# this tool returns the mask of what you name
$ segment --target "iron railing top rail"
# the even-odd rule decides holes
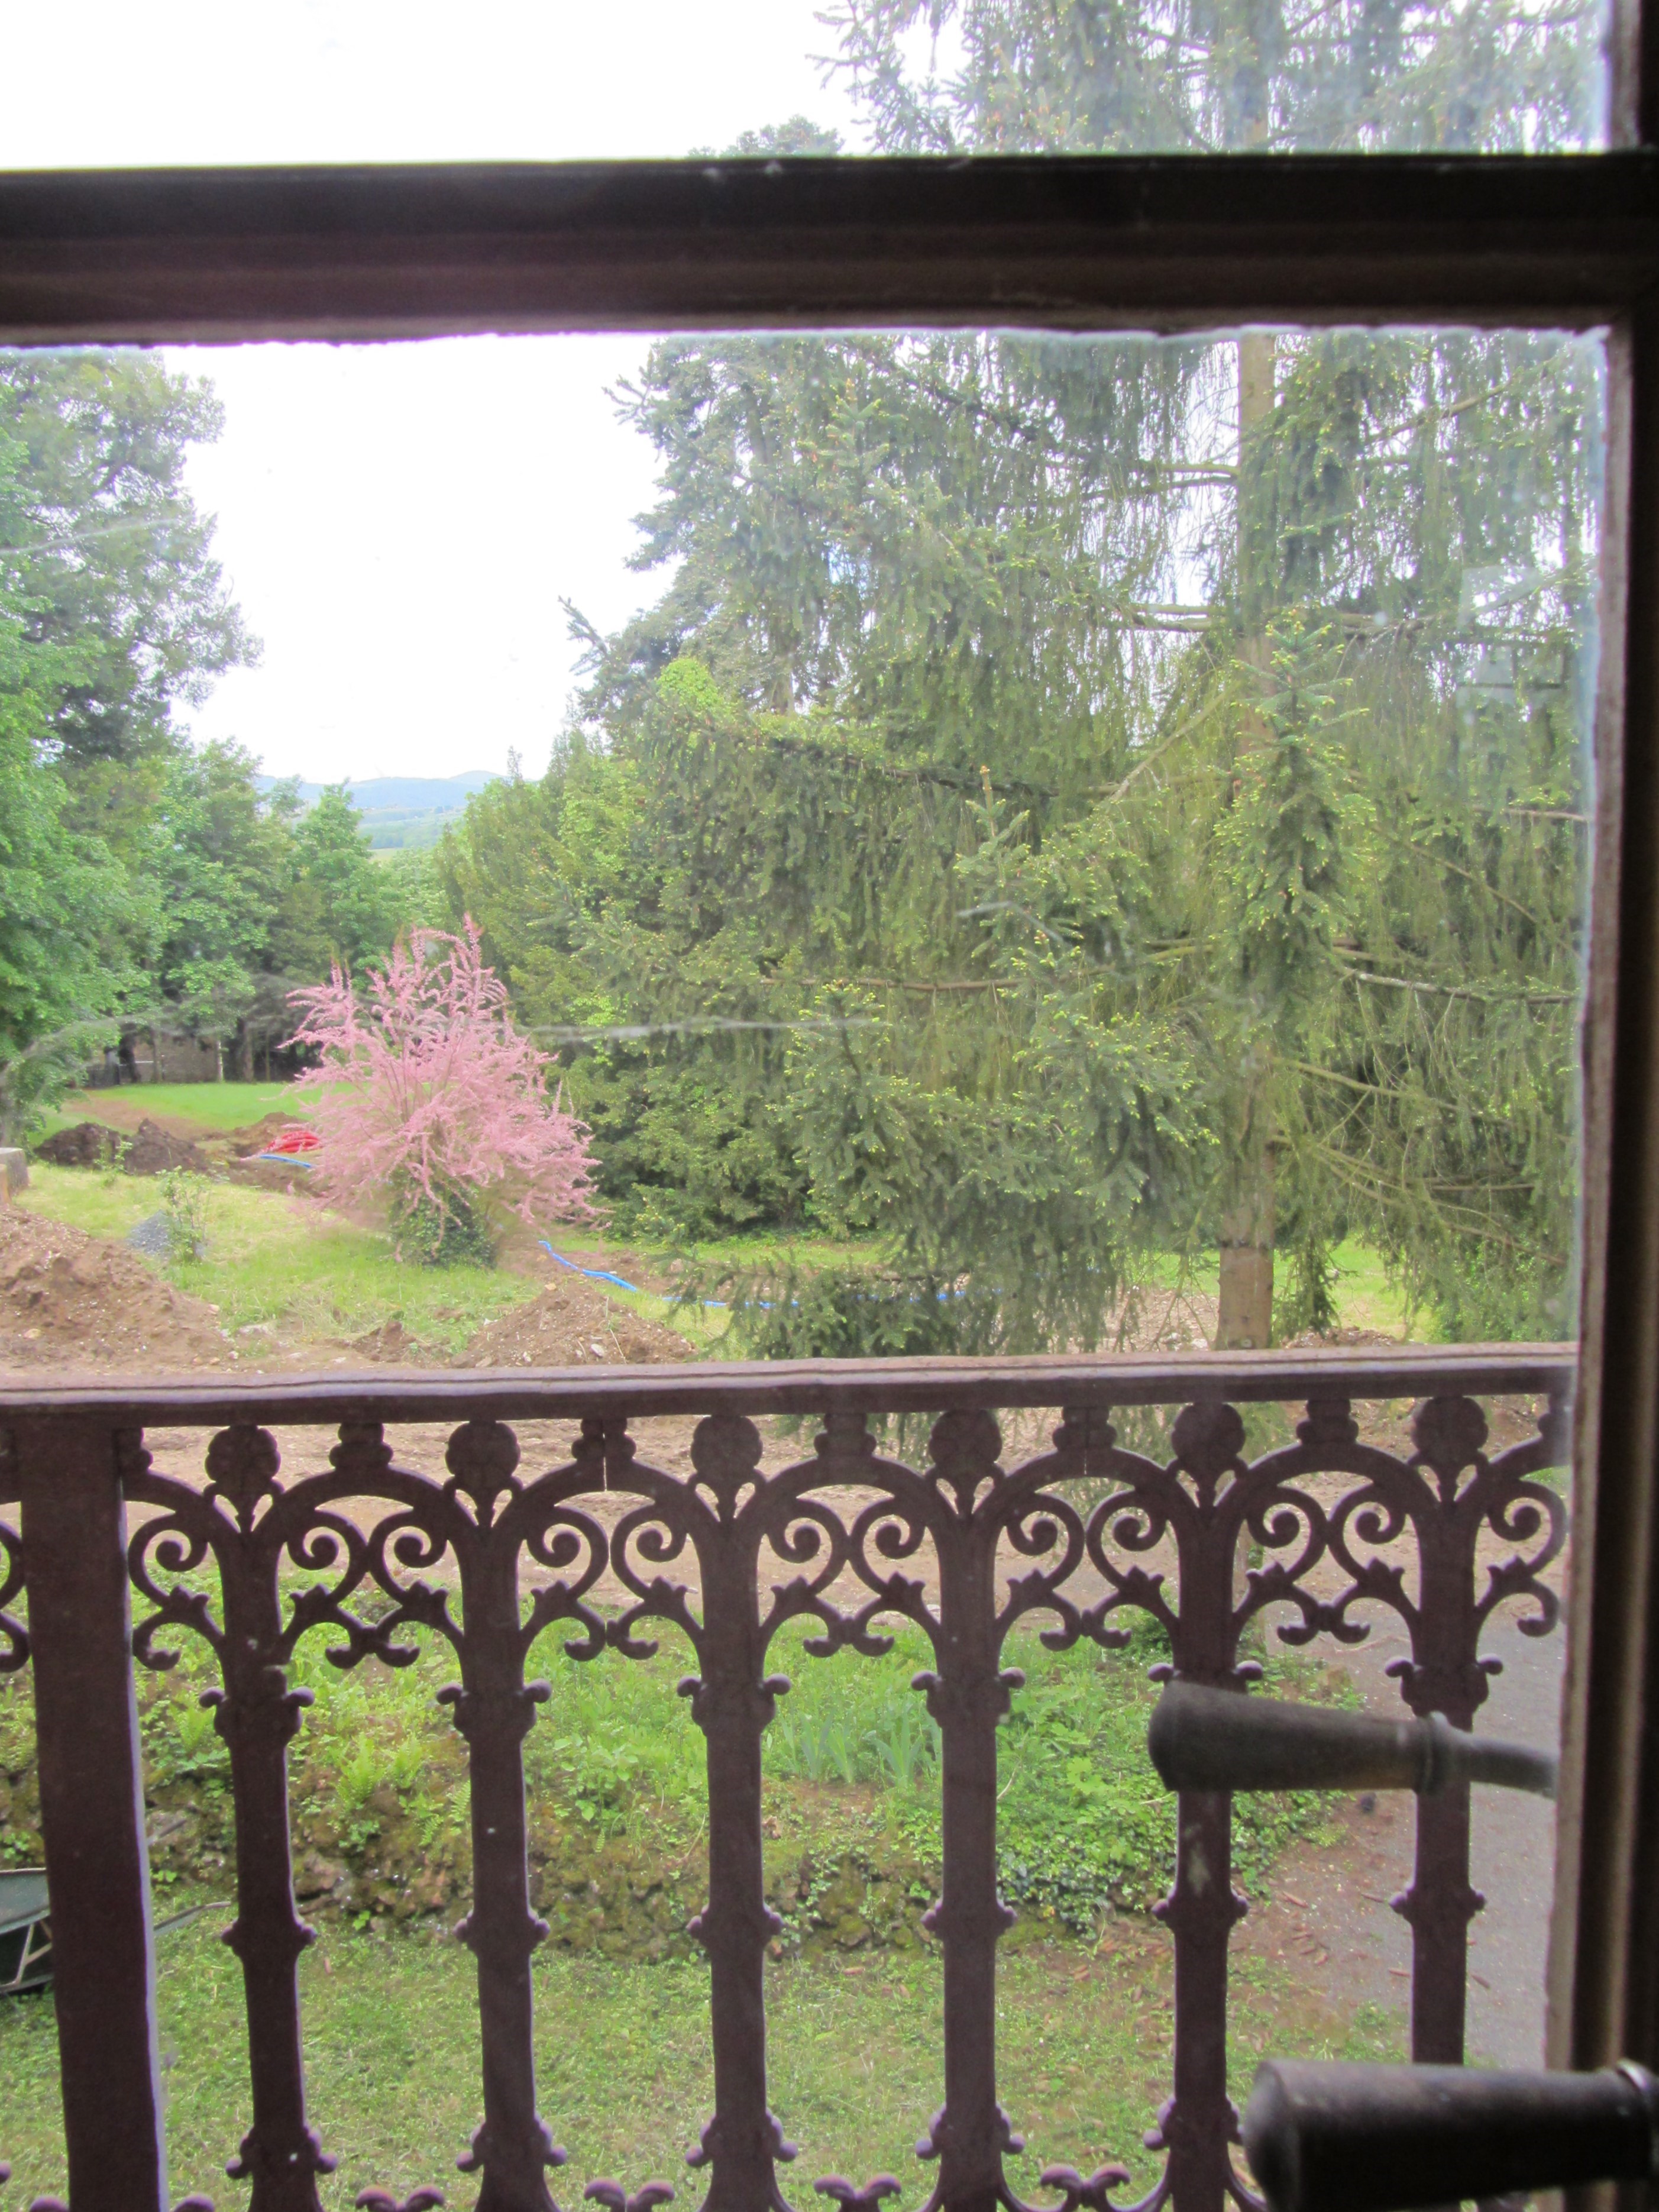
[[[22,343],[382,338],[479,331],[956,323],[1170,330],[1209,327],[1233,317],[1373,323],[1402,316],[1593,324],[1626,311],[1652,290],[1659,267],[1659,156],[1644,149],[1582,155],[1252,155],[841,158],[0,173],[0,339]]]
[[[730,1413],[924,1413],[965,1407],[1124,1407],[1212,1401],[1262,1404],[1336,1396],[1368,1401],[1414,1399],[1438,1395],[1562,1394],[1573,1387],[1577,1346],[1557,1343],[1208,1352],[1154,1357],[1099,1354],[705,1363],[551,1369],[440,1370],[403,1369],[238,1380],[215,1376],[138,1380],[88,1378],[0,1385],[0,1421],[34,1416],[101,1417],[123,1424],[192,1427],[239,1424],[533,1419]]]

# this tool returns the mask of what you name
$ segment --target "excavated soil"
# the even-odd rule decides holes
[[[0,1369],[53,1367],[63,1370],[111,1365],[199,1370],[228,1366],[233,1359],[213,1307],[175,1291],[125,1247],[10,1206],[0,1206]]]
[[[447,1365],[460,1368],[566,1367],[603,1364],[657,1364],[695,1358],[693,1347],[671,1329],[613,1304],[599,1290],[575,1277],[557,1278],[533,1299],[512,1309],[480,1328],[460,1353],[449,1359],[423,1343],[397,1316],[343,1343],[344,1349],[369,1363],[409,1368]]]
[[[275,1112],[251,1124],[228,1132],[185,1133],[190,1125],[142,1115],[135,1124],[125,1101],[108,1106],[109,1120],[83,1121],[54,1133],[34,1146],[36,1157],[55,1165],[70,1167],[119,1165],[129,1174],[155,1174],[179,1168],[290,1195],[312,1194],[315,1179],[303,1158],[288,1160],[259,1158],[284,1131],[295,1126],[295,1115]]]
[[[256,1122],[230,1132],[227,1142],[233,1155],[238,1158],[251,1157],[268,1148],[288,1130],[302,1126],[301,1116],[274,1111]]]
[[[39,1158],[57,1165],[76,1167],[115,1164],[131,1175],[157,1175],[177,1168],[205,1174],[212,1163],[197,1143],[166,1131],[154,1121],[145,1117],[129,1138],[100,1122],[87,1121],[57,1132],[35,1147]]]
[[[291,1195],[318,1196],[314,1170],[303,1155],[283,1158],[260,1157],[288,1130],[296,1126],[295,1116],[274,1112],[258,1121],[209,1141],[212,1170],[231,1182]]]
[[[468,1367],[562,1367],[593,1364],[655,1364],[693,1359],[698,1356],[686,1340],[665,1326],[614,1304],[597,1286],[572,1275],[552,1281],[535,1299],[511,1310],[479,1329],[455,1364]]]

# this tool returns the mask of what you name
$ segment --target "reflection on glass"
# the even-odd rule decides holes
[[[1535,151],[1595,144],[1602,133],[1601,14],[1593,5],[1554,9],[1529,5],[1372,6],[1361,0],[1315,10],[1257,0],[1120,8],[1096,0],[845,0],[827,19],[839,38],[839,59],[881,151],[1079,152],[1426,149]]]
[[[781,1355],[1263,1346],[1316,1331],[1523,1340],[1571,1334],[1578,1148],[1575,1074],[1586,878],[1602,368],[1591,340],[1445,331],[1099,341],[975,334],[666,339],[636,356],[594,439],[596,484],[646,463],[633,605],[601,572],[602,523],[553,495],[537,395],[558,391],[560,343],[396,349],[324,361],[273,350],[220,371],[237,404],[290,435],[275,459],[229,429],[212,489],[234,546],[243,509],[297,524],[241,606],[189,485],[221,422],[209,380],[145,355],[11,355],[0,362],[5,763],[0,1091],[9,1143],[46,1145],[8,1231],[38,1273],[57,1221],[174,1302],[172,1317],[54,1312],[15,1283],[5,1327],[21,1363],[465,1359],[542,1365],[711,1348]],[[305,455],[312,388],[369,449],[347,515]],[[479,430],[411,468],[411,434],[470,414]],[[527,759],[530,697],[554,744]],[[562,724],[557,629],[576,667]]]
[[[8,167],[276,161],[679,157],[700,154],[1420,149],[1546,151],[1604,143],[1605,9],[1599,0],[1344,1],[1317,9],[1276,0],[713,0],[698,8],[645,0],[622,12],[483,1],[438,38],[412,34],[407,12],[380,0],[324,0],[274,20],[173,0],[136,14],[96,0],[69,18],[47,10],[16,25],[12,65],[32,94],[0,157]]]

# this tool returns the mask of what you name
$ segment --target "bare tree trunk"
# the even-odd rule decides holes
[[[1220,1229],[1219,1316],[1214,1343],[1220,1349],[1259,1349],[1271,1343],[1274,1275],[1275,1194],[1269,1090],[1270,1064],[1258,1053],[1239,1071],[1240,1109],[1231,1139]],[[1247,684],[1266,679],[1269,653],[1267,629],[1273,587],[1272,549],[1251,464],[1273,412],[1275,342],[1265,332],[1246,332],[1238,340],[1238,599],[1244,631],[1238,648]],[[1241,710],[1239,749],[1249,750],[1265,740],[1266,723],[1247,690]]]
[[[1261,1349],[1271,1343],[1274,1270],[1275,1183],[1273,1150],[1262,1115],[1251,1113],[1253,1126],[1245,1129],[1229,1172],[1227,1201],[1222,1210],[1220,1229],[1220,1310],[1214,1345],[1220,1349]],[[1263,1105],[1259,1095],[1250,1102],[1252,1109]]]

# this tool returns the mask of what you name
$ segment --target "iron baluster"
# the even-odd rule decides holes
[[[1411,1656],[1389,1664],[1408,1707],[1420,1719],[1438,1712],[1457,1728],[1469,1729],[1499,1662],[1479,1656],[1485,1622],[1505,1599],[1529,1596],[1537,1610],[1521,1623],[1523,1633],[1545,1635],[1559,1618],[1559,1600],[1539,1577],[1565,1542],[1565,1513],[1560,1499],[1531,1477],[1561,1461],[1565,1450],[1565,1401],[1553,1395],[1535,1437],[1490,1461],[1483,1452],[1488,1426],[1480,1407],[1466,1396],[1447,1395],[1427,1399],[1413,1415],[1414,1455],[1404,1462],[1372,1454],[1365,1486],[1343,1498],[1331,1516],[1331,1547],[1353,1579],[1330,1609],[1327,1625],[1338,1627],[1359,1598],[1378,1599],[1399,1614],[1409,1632]],[[1467,1994],[1467,1928],[1485,1901],[1469,1883],[1469,1798],[1466,1782],[1418,1801],[1414,1878],[1396,1905],[1413,1935],[1412,2053],[1418,2062],[1456,2064],[1463,2058]],[[1534,1548],[1489,1569],[1486,1592],[1478,1591],[1478,1543],[1486,1529]],[[1419,1574],[1416,1601],[1406,1596],[1402,1570],[1374,1554],[1410,1528]],[[1370,1558],[1355,1554],[1354,1539],[1371,1549]]]
[[[557,1617],[581,1620],[589,1633],[572,1651],[590,1657],[603,1648],[603,1627],[581,1601],[602,1567],[605,1547],[597,1529],[566,1510],[563,1500],[583,1474],[558,1473],[526,1489],[515,1479],[519,1445],[509,1427],[480,1419],[457,1428],[447,1446],[448,1496],[464,1492],[474,1509],[451,1539],[459,1560],[462,1590],[461,1684],[440,1692],[468,1744],[474,1893],[472,1908],[457,1930],[476,1960],[485,2117],[460,2167],[483,2174],[476,2212],[554,2212],[545,2170],[565,2161],[536,2107],[530,1959],[548,1929],[530,1907],[523,1744],[549,1686],[524,1680],[524,1660],[541,1628]],[[585,1569],[574,1589],[561,1582],[536,1593],[528,1619],[521,1619],[518,1560],[526,1544],[548,1565],[563,1567],[586,1553]],[[555,1520],[566,1524],[555,1549],[546,1548],[546,1528]]]
[[[924,1920],[944,1946],[944,2105],[918,2150],[940,2160],[938,2201],[951,2212],[990,2212],[1007,2198],[1002,2154],[1024,2148],[998,2100],[996,2066],[996,1946],[1015,1917],[998,1894],[996,1854],[997,1728],[1024,1676],[1001,1667],[996,1585],[999,1518],[975,1510],[977,1492],[997,1483],[1002,1437],[994,1418],[978,1411],[947,1413],[935,1425],[929,1441],[932,1481],[942,1506],[929,1516],[939,1565],[940,1601],[934,1639],[937,1671],[917,1678],[941,1735],[942,1894]]]
[[[752,1422],[740,1416],[713,1414],[699,1423],[693,1439],[693,1481],[684,1485],[639,1462],[621,1423],[587,1425],[589,1439],[603,1438],[610,1486],[643,1493],[647,1502],[627,1514],[612,1534],[613,1568],[639,1601],[610,1627],[611,1641],[629,1656],[648,1656],[657,1648],[633,1632],[647,1616],[671,1620],[691,1641],[699,1671],[679,1685],[705,1739],[710,1876],[708,1903],[688,1925],[709,1957],[716,2109],[687,2164],[711,2168],[703,2212],[787,2212],[776,2168],[797,2154],[768,2105],[764,1975],[766,1948],[782,1925],[766,1904],[761,1827],[761,1737],[788,1680],[764,1674],[766,1647],[781,1616],[776,1606],[764,1625],[760,1612],[759,1548],[764,1534],[782,1535],[794,1492],[759,1474],[762,1442]],[[666,1565],[690,1542],[697,1557],[702,1587],[701,1620],[693,1613],[684,1588],[659,1575],[647,1584],[633,1560]]]
[[[148,1452],[130,1452],[130,1495],[163,1510],[134,1535],[128,1559],[132,1581],[157,1609],[138,1626],[134,1650],[143,1664],[170,1666],[173,1655],[156,1651],[153,1636],[164,1621],[190,1628],[207,1639],[220,1665],[222,1686],[204,1695],[230,1755],[238,1911],[224,1938],[241,1964],[248,2029],[252,2123],[227,2171],[252,2183],[250,2212],[320,2212],[315,2177],[335,2167],[307,2121],[295,1966],[314,1932],[299,1919],[293,1896],[287,1774],[288,1751],[310,1693],[289,1689],[286,1673],[293,1641],[283,1635],[278,1585],[278,1449],[268,1431],[244,1425],[218,1432],[208,1446],[206,1492],[153,1473]],[[224,1613],[222,1631],[214,1623],[209,1599],[175,1582],[165,1589],[154,1580],[150,1560],[174,1577],[186,1574],[210,1557],[216,1569]]]
[[[1006,2176],[1004,2157],[1025,2148],[997,2098],[996,2057],[996,1947],[1014,1917],[999,1896],[996,1854],[997,1729],[1024,1675],[1001,1664],[1002,1648],[1014,1621],[1035,1608],[1054,1612],[1058,1622],[1041,1640],[1057,1650],[1075,1642],[1087,1623],[1061,1587],[1085,1557],[1085,1534],[1078,1511],[1044,1486],[1081,1474],[1088,1416],[1069,1413],[1054,1437],[1055,1449],[1005,1474],[999,1463],[1002,1439],[995,1419],[981,1410],[945,1413],[930,1433],[929,1475],[873,1458],[865,1437],[861,1469],[849,1419],[838,1470],[841,1481],[884,1482],[890,1495],[862,1510],[852,1530],[852,1564],[875,1595],[856,1622],[861,1629],[878,1612],[901,1612],[925,1629],[935,1650],[935,1669],[916,1676],[941,1735],[942,1894],[923,1923],[941,1938],[944,1954],[944,2101],[917,2151],[941,2166],[929,2209],[1027,2212]],[[881,1575],[871,1553],[887,1562],[912,1556],[929,1537],[938,1562],[940,1599],[935,1613],[920,1582],[895,1572]],[[1069,2167],[1045,2170],[1044,2181],[1108,2212],[1107,2189],[1127,2175],[1115,2164],[1071,2186]],[[1047,1563],[1010,1578],[1005,1603],[997,1606],[998,1550],[1005,1539],[1017,1555]],[[820,2185],[844,2202],[873,2203],[895,2185],[884,2175],[857,2193],[837,2177]],[[1123,1632],[1100,1629],[1100,1641],[1121,1644]]]
[[[53,1963],[69,2186],[76,2212],[164,2212],[167,2200],[142,1768],[131,1659],[119,1432],[99,1419],[21,1419],[15,1437],[35,1705],[41,1816],[53,1928]]]
[[[1159,2116],[1155,2138],[1167,2146],[1169,2191],[1179,2212],[1220,2212],[1233,2181],[1230,2148],[1238,2136],[1238,2118],[1226,2091],[1226,1996],[1230,1934],[1248,1907],[1232,1883],[1232,1799],[1225,1792],[1184,1791],[1178,1796],[1176,1869],[1172,1892],[1153,1911],[1171,1930],[1174,1950],[1174,2045],[1171,2099]],[[1183,1408],[1172,1427],[1175,1458],[1162,1484],[1178,1555],[1178,1607],[1170,1628],[1173,1670],[1181,1680],[1242,1690],[1248,1671],[1238,1668],[1233,1589],[1240,1524],[1238,1487],[1244,1476],[1243,1422],[1231,1406],[1199,1404]],[[1218,1505],[1217,1486],[1226,1477],[1229,1486]],[[1191,1477],[1191,1493],[1179,1482],[1180,1474]]]
[[[1087,1548],[1110,1592],[1082,1624],[1104,1642],[1110,1617],[1124,1605],[1147,1611],[1171,1639],[1172,1664],[1153,1669],[1154,1676],[1243,1694],[1262,1668],[1238,1657],[1243,1628],[1269,1604],[1288,1602],[1299,1616],[1277,1630],[1281,1641],[1305,1643],[1323,1628],[1353,1642],[1365,1635],[1310,1593],[1304,1579],[1328,1548],[1328,1522],[1316,1498],[1293,1486],[1299,1478],[1365,1459],[1345,1400],[1311,1401],[1295,1444],[1244,1462],[1244,1423],[1232,1405],[1208,1400],[1184,1406],[1172,1425],[1172,1457],[1166,1465],[1121,1448],[1101,1415],[1079,1413],[1068,1419],[1086,1435],[1088,1471],[1121,1486],[1090,1515]],[[1232,1800],[1223,1790],[1184,1790],[1178,1797],[1176,1871],[1170,1894],[1153,1911],[1171,1929],[1175,1954],[1175,2022],[1172,2093],[1147,2143],[1169,2151],[1163,2183],[1150,2202],[1168,2194],[1182,2212],[1218,2212],[1228,2197],[1253,2205],[1231,2161],[1239,2120],[1227,2091],[1226,2001],[1230,1934],[1249,1908],[1232,1884]],[[1178,1559],[1175,1603],[1135,1555],[1170,1541]],[[1238,1549],[1248,1536],[1261,1546],[1264,1561],[1238,1577]]]

